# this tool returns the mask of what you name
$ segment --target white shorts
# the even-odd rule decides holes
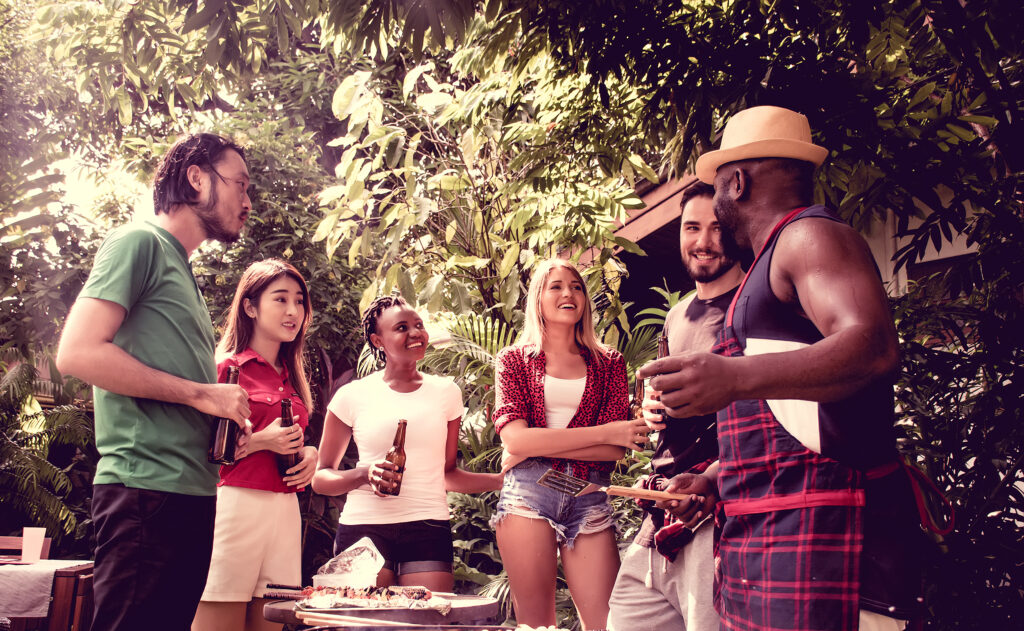
[[[301,518],[296,493],[281,493],[226,485],[218,487],[216,516],[213,549],[209,573],[201,600],[220,602],[247,602],[266,593],[268,584],[299,585],[301,580]]]

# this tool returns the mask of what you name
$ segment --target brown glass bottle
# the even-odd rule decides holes
[[[635,374],[633,392],[629,407],[629,418],[634,420],[643,418],[643,408],[642,406],[645,393],[645,388],[644,379]]]
[[[278,453],[276,457],[279,474],[283,477],[287,474],[287,471],[297,465],[299,461],[299,453],[282,454]],[[292,407],[290,398],[286,398],[281,401],[281,427],[290,427],[294,425],[293,418]]]
[[[663,333],[659,336],[658,343],[658,351],[657,358],[660,359],[668,356],[669,354],[668,337]],[[663,422],[670,420],[670,418],[666,411],[662,410],[660,413]]]
[[[406,462],[406,455],[404,447],[406,435],[407,420],[401,418],[398,422],[398,428],[395,435],[393,446],[388,450],[384,459],[396,466],[396,471],[397,477],[392,488],[384,488],[383,486],[379,489],[381,493],[395,496],[399,495]]]
[[[235,456],[238,426],[232,419],[220,418],[216,420],[209,450],[209,462],[217,464],[228,465],[234,464]],[[229,366],[226,384],[237,384],[239,370],[237,366]]]

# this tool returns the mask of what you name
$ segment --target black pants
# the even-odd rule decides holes
[[[92,511],[97,543],[94,576],[94,594],[95,612],[91,628],[106,631],[146,629],[184,631],[189,629],[205,585],[211,557],[217,496],[193,496],[127,487],[117,484],[94,485]]]

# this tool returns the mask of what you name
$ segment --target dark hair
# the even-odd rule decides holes
[[[165,155],[154,177],[153,189],[155,214],[169,212],[173,206],[181,204],[191,205],[195,203],[198,193],[188,180],[187,173],[190,166],[196,165],[205,172],[215,171],[213,165],[218,162],[225,151],[234,150],[245,160],[244,150],[233,141],[212,133],[200,133],[191,135],[175,143]]]
[[[255,321],[245,311],[244,302],[247,298],[254,306],[258,305],[260,297],[270,284],[283,277],[289,277],[296,281],[300,287],[305,305],[304,313],[299,332],[295,339],[281,344],[278,360],[287,366],[291,383],[308,409],[312,410],[311,394],[307,376],[304,352],[305,336],[313,315],[307,284],[299,271],[290,263],[277,259],[269,259],[253,263],[244,272],[238,284],[222,333],[217,349],[217,359],[221,360],[248,349],[252,339]],[[264,358],[272,362],[276,358]]]
[[[703,182],[700,180],[696,179],[683,188],[679,205],[680,213],[690,200],[696,197],[704,197],[713,198],[715,193],[715,188],[711,185]]]
[[[387,309],[395,306],[408,305],[407,301],[396,293],[386,296],[382,296],[375,299],[368,307],[364,313],[362,319],[362,325],[365,340],[375,358],[381,363],[386,363],[386,358],[382,349],[375,346],[370,339],[371,334],[377,333],[377,321],[380,315]]]

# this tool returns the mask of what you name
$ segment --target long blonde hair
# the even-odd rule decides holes
[[[298,283],[303,295],[305,310],[298,334],[293,341],[281,343],[278,359],[287,367],[291,384],[299,395],[308,410],[312,411],[311,393],[306,372],[304,352],[305,335],[312,318],[312,310],[307,286],[301,274],[293,265],[278,259],[269,259],[253,263],[244,271],[237,288],[216,351],[217,362],[248,349],[253,334],[254,320],[245,312],[244,302],[247,298],[255,307],[265,289],[278,278],[289,277]]]
[[[574,337],[578,347],[587,349],[596,360],[605,361],[610,348],[599,341],[594,328],[593,317],[593,307],[585,281],[575,265],[562,259],[552,258],[542,262],[535,268],[528,288],[524,327],[518,341],[519,345],[533,344],[540,351],[545,337],[545,325],[541,311],[540,298],[551,272],[557,268],[568,269],[582,286],[585,298],[582,316],[577,322],[574,328]]]

